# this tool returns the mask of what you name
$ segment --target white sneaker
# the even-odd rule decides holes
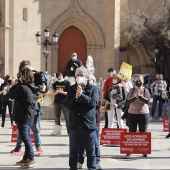
[[[96,170],[102,170],[102,168],[100,164],[96,164]]]
[[[153,121],[155,119],[152,117],[150,117],[149,121]]]
[[[160,116],[159,119],[159,121],[162,121],[163,120]]]
[[[83,169],[84,168],[84,164],[82,164],[78,162],[77,165],[77,169]]]

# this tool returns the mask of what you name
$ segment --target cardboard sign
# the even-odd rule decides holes
[[[125,132],[121,133],[121,138],[120,153],[123,154],[151,154],[151,133],[149,132]]]
[[[130,65],[127,63],[123,62],[120,68],[119,73],[121,76],[122,74],[123,79],[128,80],[130,80],[132,75],[132,65]]]
[[[123,129],[109,128],[102,128],[102,131],[100,141],[100,145],[107,144],[111,144],[120,145],[121,135],[122,132],[127,132],[127,129]]]
[[[168,123],[169,125],[169,121],[168,117],[164,117],[163,120],[163,131],[165,132],[169,132],[169,126]]]
[[[15,142],[16,144],[18,133],[17,125],[13,125],[12,134],[11,138],[11,142]],[[31,142],[34,143],[34,136],[32,130],[30,132]]]

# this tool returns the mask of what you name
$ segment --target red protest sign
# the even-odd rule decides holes
[[[13,125],[11,138],[11,142],[16,142],[17,140],[18,132],[17,125]],[[30,131],[31,142],[34,143],[34,136],[32,131]]]
[[[122,134],[121,132],[121,136],[120,153],[123,154],[151,154],[151,133],[149,132],[123,132]]]
[[[169,126],[168,123],[169,125],[169,121],[168,117],[164,117],[163,120],[163,131],[165,132],[169,132]]]
[[[102,131],[100,141],[100,145],[107,144],[111,144],[120,145],[121,135],[122,132],[127,132],[127,129],[123,129],[109,128],[102,128]]]

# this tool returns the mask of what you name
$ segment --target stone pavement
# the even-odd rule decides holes
[[[103,168],[103,170],[140,170],[144,169],[148,170],[157,169],[159,170],[170,169],[170,139],[165,139],[167,132],[162,131],[163,127],[162,122],[149,122],[148,132],[152,132],[152,153],[146,159],[139,155],[134,154],[130,159],[123,159],[127,156],[120,154],[120,147],[111,147],[101,146],[101,165]],[[63,127],[61,136],[50,136],[52,129],[54,121],[50,120],[42,120],[41,125],[42,128],[41,135],[43,154],[35,157],[38,165],[32,169],[43,170],[65,170],[69,168],[68,160],[69,146],[69,142],[67,133],[66,132],[65,123],[63,120],[62,123]],[[10,151],[15,148],[15,143],[10,143],[12,130],[10,127],[9,117],[7,119],[5,128],[0,129],[0,169],[3,170],[9,169],[10,170],[16,169],[20,169],[19,166],[15,165],[15,162],[21,160],[23,156],[11,156]],[[105,125],[103,120],[101,123],[101,128]]]

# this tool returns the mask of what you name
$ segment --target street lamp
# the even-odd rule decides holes
[[[158,61],[159,57],[158,59],[159,48],[156,46],[154,49],[155,54],[155,58],[156,68],[156,74],[158,74],[159,70],[160,72],[159,66],[158,62],[159,63]]]
[[[58,41],[58,34],[56,32],[53,34],[53,38],[52,41],[49,41],[48,39],[50,36],[50,31],[48,27],[47,26],[45,30],[44,31],[44,35],[45,39],[42,43],[41,40],[41,35],[39,31],[35,34],[37,43],[40,45],[44,46],[46,51],[45,51],[43,52],[45,59],[46,57],[45,68],[46,73],[47,71],[47,59],[51,53],[51,51],[47,51],[48,50],[48,46],[56,46]]]

